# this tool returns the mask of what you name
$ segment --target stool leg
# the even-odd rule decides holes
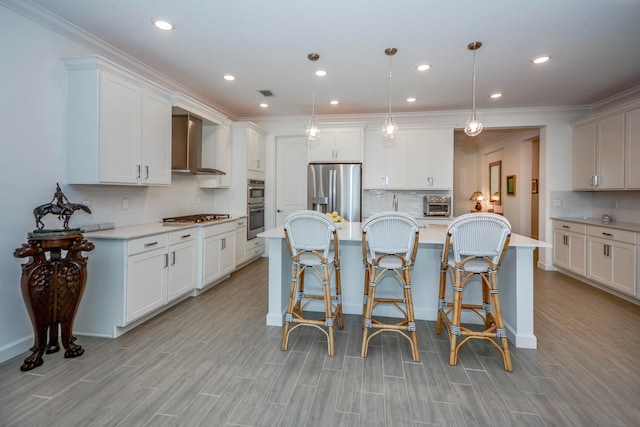
[[[415,319],[411,287],[411,274],[410,269],[404,269],[403,278],[405,284],[404,289],[404,293],[406,304],[407,316],[407,320],[409,327],[409,331],[411,342],[412,356],[415,363],[420,361],[417,333],[415,327]]]
[[[368,297],[365,311],[364,318],[365,323],[363,329],[362,345],[361,354],[362,357],[367,357],[368,349],[368,338],[369,328],[367,324],[372,321],[372,314],[375,296],[375,283],[370,281],[375,278],[375,272],[372,265],[368,265],[368,272],[369,282],[367,286],[368,292],[367,290]]]
[[[329,267],[326,263],[323,267],[323,291],[325,311],[325,325],[327,326],[328,344],[328,352],[329,356],[334,356],[334,335],[333,314],[331,297],[330,280],[330,274]]]
[[[362,320],[362,327],[364,330],[365,326],[365,320],[367,308],[367,304],[369,292],[369,267],[367,264],[365,267],[364,277],[363,292],[363,297]]]
[[[492,289],[491,278],[486,274],[480,274],[482,283],[481,282],[482,290],[483,307],[485,310],[485,316],[484,329],[486,330],[491,328],[495,323],[494,316],[491,312],[489,307],[491,307],[491,301],[490,290]]]
[[[441,301],[444,301],[446,289],[446,283],[447,269],[445,265],[441,265],[440,276],[439,290],[438,311],[436,329],[436,334],[438,335],[442,333],[443,316],[445,315],[444,308],[440,306]]]
[[[497,326],[497,331],[499,335],[501,334],[500,338],[502,343],[503,355],[505,370],[510,372],[513,371],[511,358],[508,341],[505,330],[498,291],[497,280],[497,276],[495,272],[489,274],[489,279],[493,291],[491,295],[496,326]]]
[[[287,349],[288,341],[289,331],[291,320],[289,320],[292,316],[294,309],[295,296],[297,291],[298,273],[298,264],[294,261],[292,268],[292,275],[290,287],[290,292],[288,300],[288,304],[286,314],[286,318],[283,327],[283,334],[281,348],[283,351]]]
[[[451,324],[450,343],[450,352],[449,365],[456,365],[458,357],[457,337],[460,332],[460,322],[462,307],[462,270],[456,269],[454,274],[453,293],[453,306]]]
[[[341,275],[340,264],[338,260],[334,266],[336,286],[336,316],[338,327],[342,329],[344,327],[343,318],[342,306],[341,283]]]

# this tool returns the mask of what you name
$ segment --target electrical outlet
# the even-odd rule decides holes
[[[124,210],[128,210],[130,206],[129,199],[127,198],[123,198],[122,201],[122,209]]]
[[[562,200],[560,199],[554,199],[552,202],[552,206],[555,207],[561,207],[562,205]]]
[[[611,207],[615,209],[619,208],[618,207],[618,200],[616,199],[611,202]]]

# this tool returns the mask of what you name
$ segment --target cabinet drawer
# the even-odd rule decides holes
[[[229,232],[235,231],[236,226],[236,222],[231,221],[231,222],[222,223],[220,224],[210,225],[203,228],[203,237],[206,238],[212,236]]]
[[[237,220],[236,223],[236,229],[245,229],[245,228],[247,224],[247,220],[245,219],[241,219],[243,220]]]
[[[592,226],[588,226],[587,231],[588,235],[591,236],[609,240],[617,241],[632,244],[636,244],[636,233],[629,231],[620,230],[606,227]]]
[[[166,247],[167,243],[167,234],[160,234],[156,235],[147,236],[142,238],[130,240],[128,243],[128,255],[132,255],[164,247]]]
[[[566,221],[562,221],[554,220],[553,223],[553,228],[560,230],[570,231],[582,234],[586,234],[586,230],[587,226],[584,224],[580,224]]]
[[[262,238],[253,238],[255,239],[248,240],[246,244],[246,252],[251,251],[254,249],[264,249],[264,239]]]
[[[197,228],[187,228],[189,229],[184,229],[176,231],[169,233],[169,243],[170,245],[182,242],[194,240],[197,236]]]

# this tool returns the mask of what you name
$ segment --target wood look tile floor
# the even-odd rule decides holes
[[[560,273],[535,271],[535,328],[538,350],[512,349],[514,373],[505,372],[495,350],[488,344],[474,341],[463,348],[458,367],[448,366],[448,337],[435,335],[435,322],[418,322],[421,363],[412,362],[408,342],[391,333],[373,340],[366,360],[359,356],[361,336],[360,316],[347,315],[344,329],[336,332],[336,357],[327,357],[325,336],[314,328],[298,328],[292,335],[288,352],[280,351],[281,328],[265,326],[268,262],[264,258],[234,273],[229,280],[196,298],[190,298],[116,340],[78,336],[78,341],[85,349],[85,355],[75,359],[63,359],[63,352],[45,356],[43,365],[27,373],[18,371],[26,353],[0,365],[0,426],[296,426],[639,426],[640,422],[640,308],[598,291]]]

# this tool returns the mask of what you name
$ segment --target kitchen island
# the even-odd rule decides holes
[[[536,247],[551,247],[550,244],[512,233],[510,244],[499,272],[498,277],[502,309],[509,340],[521,348],[537,348],[537,340],[534,334],[533,289],[533,252]],[[436,321],[437,317],[437,309],[441,253],[446,236],[447,224],[428,224],[420,227],[419,247],[412,275],[414,309],[416,319]],[[343,312],[349,314],[362,314],[364,272],[361,241],[362,235],[360,222],[337,223],[340,249]],[[288,300],[291,272],[291,261],[284,236],[283,226],[262,233],[258,235],[267,239],[269,262],[269,308],[266,320],[267,325],[282,326]],[[465,292],[465,298],[480,300],[480,287],[471,283]],[[475,322],[474,318],[462,318],[463,322]],[[380,312],[384,315],[398,316],[390,312]]]

